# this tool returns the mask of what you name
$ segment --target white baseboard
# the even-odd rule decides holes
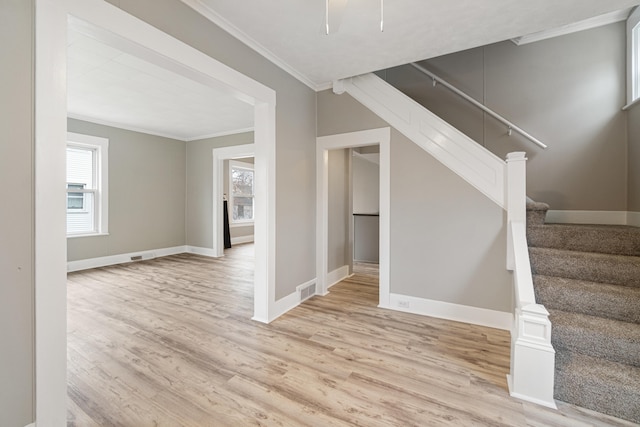
[[[231,237],[231,243],[232,245],[255,242],[254,241],[254,235],[248,235],[246,236]]]
[[[456,321],[510,331],[513,323],[513,314],[509,312],[504,312],[456,304],[391,293],[389,300],[389,306],[384,308],[416,314]]]
[[[328,285],[327,288],[329,288],[343,280],[349,277],[349,268],[348,264],[338,268],[332,271],[327,274],[327,281]]]
[[[291,310],[301,304],[300,298],[300,294],[298,289],[305,288],[317,282],[317,278],[314,278],[296,287],[296,291],[284,297],[279,300],[275,301],[270,312],[269,317],[267,323],[269,323]]]
[[[627,225],[636,226],[636,227],[640,227],[640,212],[627,212]]]
[[[187,252],[187,246],[176,246],[176,247],[153,249],[129,253],[87,259],[67,262],[67,271],[70,272],[88,269],[132,262],[131,257],[141,256],[143,260],[153,259],[153,258],[172,255]]]
[[[216,257],[216,255],[212,248],[208,248],[192,246],[186,246],[186,248],[185,252],[186,252],[199,255],[211,257]]]
[[[628,225],[628,220],[629,212],[623,211],[590,211],[568,210],[550,210],[547,212],[546,221],[548,223],[562,223],[585,224],[621,225]]]
[[[28,425],[24,426],[27,427],[36,427],[36,423],[34,423],[36,422],[32,423]]]

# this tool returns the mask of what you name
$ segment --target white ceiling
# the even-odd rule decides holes
[[[551,29],[639,4],[640,0],[384,0],[384,32],[380,32],[380,0],[349,0],[344,8],[337,29],[335,16],[331,16],[332,32],[325,35],[325,0],[181,0],[315,90],[327,88],[335,80]],[[238,100],[231,95],[177,74],[110,45],[94,36],[86,23],[70,22],[68,38],[68,111],[70,117],[187,141],[253,129],[253,107]]]
[[[83,27],[70,23],[68,37],[67,101],[69,117],[182,140],[193,140],[251,129],[253,125],[253,107],[236,99],[230,95],[199,83],[105,44],[86,34]]]
[[[380,0],[349,0],[343,12],[339,29],[327,36],[325,32],[325,0],[181,0],[246,43],[314,89],[326,88],[335,80],[522,36],[562,26],[616,10],[625,9],[640,4],[639,0],[384,0],[384,32],[380,32]]]

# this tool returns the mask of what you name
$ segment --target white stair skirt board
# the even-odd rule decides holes
[[[454,127],[375,75],[367,74],[334,82],[334,92],[339,94],[345,91],[415,143],[498,205],[506,210],[505,193],[505,184],[506,162],[499,158]]]
[[[499,329],[511,331],[513,323],[513,314],[509,312],[504,312],[462,305],[391,293],[390,296],[390,305],[384,308],[416,314],[471,324]]]
[[[622,225],[633,225],[628,222],[630,217],[631,212],[621,211],[594,211],[572,210],[547,210],[546,223],[561,223],[584,224]]]
[[[349,265],[345,265],[332,271],[327,274],[327,278],[328,288],[329,288],[349,277],[350,277],[349,270]]]
[[[186,245],[167,248],[152,249],[122,254],[87,259],[67,262],[67,272],[71,272],[76,271],[112,265],[127,263],[139,260],[145,260],[188,252]],[[142,257],[136,260],[132,260],[132,257]]]
[[[252,235],[249,235],[245,236],[231,237],[231,244],[233,245],[246,243],[250,243],[254,242],[254,236]]]

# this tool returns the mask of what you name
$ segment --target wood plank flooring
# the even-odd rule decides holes
[[[503,331],[386,310],[377,309],[378,288],[374,268],[369,267],[331,288],[329,296],[313,298],[268,325],[251,321],[253,305],[253,245],[241,245],[229,250],[224,258],[216,259],[184,254],[152,260],[73,273],[68,275],[68,426],[459,426],[623,426],[632,424],[560,402],[558,412],[509,398],[505,377],[509,369],[509,334]]]

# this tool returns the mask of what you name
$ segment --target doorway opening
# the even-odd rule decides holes
[[[258,184],[255,173],[255,144],[244,144],[242,145],[224,147],[213,149],[213,201],[213,205],[212,209],[213,215],[213,254],[217,257],[224,256],[225,242],[224,222],[225,222],[223,203],[228,186],[224,186],[226,181],[229,181],[228,174],[225,180],[225,164],[228,160],[254,158],[254,188]],[[255,236],[257,214],[254,208],[253,232],[255,242]]]
[[[329,153],[332,150],[355,148],[375,145],[379,145],[379,274],[379,307],[389,308],[389,269],[390,255],[389,251],[390,227],[390,128],[381,128],[369,130],[321,137],[317,138],[316,151],[317,167],[317,212],[316,237],[317,241],[316,260],[316,266],[318,282],[317,294],[326,296],[329,287],[332,283],[329,268]],[[348,234],[353,237],[353,231]]]
[[[61,2],[54,0],[36,0],[35,73],[35,256],[38,261],[35,265],[35,386],[36,418],[39,424],[61,425],[66,418],[66,249],[65,162],[67,130],[66,68],[67,58],[66,37],[69,19],[79,19],[98,29],[99,36],[115,46],[132,49],[139,57],[201,83],[221,90],[254,107],[254,117],[256,192],[255,203],[256,219],[254,301],[253,320],[270,322],[272,306],[275,301],[275,192],[268,189],[275,189],[275,92],[268,88],[107,2],[92,0]]]

